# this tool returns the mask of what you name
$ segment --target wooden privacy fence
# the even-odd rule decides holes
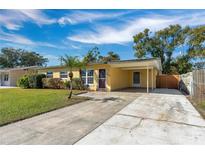
[[[205,69],[200,69],[202,70],[194,70],[193,72],[193,76],[192,91],[192,95],[193,99],[197,102],[200,103],[204,101],[205,103]]]
[[[162,74],[164,75],[158,75],[157,78],[157,88],[165,88],[174,89],[178,89],[180,78],[180,76],[178,75],[168,75]]]

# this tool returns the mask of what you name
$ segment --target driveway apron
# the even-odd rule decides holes
[[[0,144],[73,144],[85,136],[104,122],[128,104],[137,98],[140,94],[133,93],[129,93],[113,92],[112,93],[106,92],[90,92],[82,95],[92,97],[91,100],[60,109],[37,116],[1,127],[0,128]]]
[[[157,89],[152,93],[148,94],[144,94],[139,97],[104,123],[99,127],[75,144],[205,144],[205,121],[186,98],[185,96],[181,94],[178,90],[168,89]]]

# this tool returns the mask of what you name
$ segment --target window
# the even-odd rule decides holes
[[[93,72],[95,71],[92,70],[88,70],[87,73],[87,84],[93,84]]]
[[[86,85],[86,70],[82,70],[81,72],[83,83],[84,84]]]
[[[60,78],[68,78],[68,73],[66,72],[60,72]]]
[[[53,78],[53,72],[47,72],[47,78]]]
[[[82,79],[84,84],[87,85],[95,83],[94,82],[94,70],[82,70],[81,75],[82,73]]]
[[[4,81],[8,81],[9,77],[8,73],[7,75],[6,73],[4,76]]]

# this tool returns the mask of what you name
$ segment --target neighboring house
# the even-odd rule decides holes
[[[147,88],[147,92],[149,92],[149,88],[156,88],[156,76],[161,73],[162,69],[161,64],[161,60],[157,58],[151,58],[149,59],[126,60],[124,60],[105,63],[94,63],[87,65],[85,70],[82,71],[82,77],[85,84],[88,85],[89,89],[95,91],[99,90],[110,91],[121,89],[129,87],[134,87]],[[62,66],[54,66],[50,67],[42,68],[38,69],[38,73],[42,73],[47,75],[48,78],[57,78],[68,79],[68,70],[66,67]],[[77,69],[73,69],[74,77],[75,78],[79,78],[80,74],[79,73],[79,69],[75,68]]]
[[[29,72],[35,70],[33,69],[37,69],[37,67],[35,66],[31,66],[33,67],[20,67],[14,68],[0,69],[0,86],[16,86],[18,79]]]

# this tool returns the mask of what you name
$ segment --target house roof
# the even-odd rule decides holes
[[[133,66],[131,67],[138,66],[149,66],[149,67],[153,66],[160,70],[162,70],[161,63],[161,62],[160,58],[147,58],[145,59],[136,59],[124,60],[120,60],[109,62],[103,62],[89,63],[88,66],[98,65],[105,64],[110,65],[112,67],[123,67],[123,68],[127,66],[127,67]],[[43,69],[58,69],[66,67],[62,65],[57,65],[59,66],[55,66],[43,67],[39,68],[40,70]]]
[[[31,66],[27,67],[20,67],[10,68],[6,68],[0,69],[0,72],[9,71],[21,70],[32,69],[38,69],[41,67],[37,66]]]

